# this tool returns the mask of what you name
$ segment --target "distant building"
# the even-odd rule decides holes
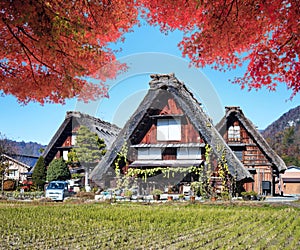
[[[17,181],[18,183],[22,183],[22,182],[27,180],[27,177],[29,172],[31,168],[32,167],[12,157],[5,154],[2,154],[1,157],[2,165],[3,163],[6,167],[7,166],[5,170],[4,180],[11,179]]]
[[[18,161],[23,163],[31,167],[31,169],[33,168],[37,161],[39,157],[37,156],[28,155],[22,154],[12,154],[11,157]]]
[[[66,162],[68,159],[68,154],[71,149],[75,147],[76,141],[77,132],[80,126],[85,126],[92,132],[98,135],[99,138],[104,140],[107,149],[109,148],[118,134],[120,130],[117,126],[109,123],[102,120],[80,112],[76,111],[68,111],[66,115],[64,120],[54,135],[45,149],[42,155],[44,157],[46,168],[50,164],[52,160],[62,157]],[[69,166],[71,173],[84,173],[85,171],[83,166],[78,163],[73,166]]]
[[[280,175],[279,184],[278,182],[278,187],[277,187],[280,192],[282,191],[282,194],[285,195],[300,194],[300,167],[294,166],[289,166],[285,172],[285,173]]]

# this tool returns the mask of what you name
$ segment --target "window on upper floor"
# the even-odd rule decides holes
[[[191,147],[193,148],[178,148],[177,151],[177,159],[201,159],[201,149],[196,147]]]
[[[240,141],[241,137],[240,132],[240,126],[236,125],[232,126],[230,126],[228,130],[228,140],[231,141]]]
[[[12,178],[17,177],[18,173],[18,170],[9,170],[8,175],[9,178]]]
[[[138,148],[138,159],[141,160],[150,160],[148,159],[154,160],[158,160],[162,159],[162,157],[161,148]]]
[[[65,151],[64,149],[63,153],[62,157],[63,155],[63,160],[67,161],[68,159],[68,153],[69,153],[66,149]]]
[[[167,119],[158,119],[157,122],[157,140],[160,141],[180,141],[181,139],[181,119],[179,118],[169,118]]]
[[[71,139],[71,144],[73,147],[76,143],[76,135],[74,134],[72,134]]]

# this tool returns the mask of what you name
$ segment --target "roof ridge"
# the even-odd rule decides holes
[[[66,119],[69,118],[73,117],[78,118],[87,118],[92,120],[98,123],[99,122],[103,124],[111,127],[112,126],[118,129],[120,128],[116,125],[116,124],[105,121],[99,118],[86,113],[83,113],[79,111],[67,111],[66,113],[66,117],[65,117]]]

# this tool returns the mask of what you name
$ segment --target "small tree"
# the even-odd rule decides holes
[[[96,165],[100,160],[105,153],[106,151],[106,146],[103,139],[100,139],[97,134],[91,131],[85,126],[81,126],[78,131],[76,139],[75,150],[77,156],[80,163],[85,169],[85,189],[89,189],[88,177],[89,171],[96,166]]]
[[[50,163],[48,168],[47,171],[47,181],[51,181],[60,180],[67,180],[71,178],[71,175],[69,170],[66,164],[61,157],[60,159],[55,159]]]
[[[39,190],[43,190],[44,185],[46,181],[47,172],[46,169],[44,159],[42,156],[40,156],[35,166],[32,174],[32,178],[33,182],[37,188]]]

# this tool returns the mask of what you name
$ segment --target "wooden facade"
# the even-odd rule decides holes
[[[103,139],[108,148],[112,143],[120,129],[115,125],[103,121],[92,116],[75,111],[68,111],[64,120],[51,140],[43,153],[43,158],[44,156],[46,167],[54,159],[63,157],[64,160],[67,160],[67,155],[70,150],[74,147],[76,140],[76,135],[78,130],[81,125],[85,126],[98,135],[98,137]]]
[[[246,182],[252,180],[252,176],[237,158],[213,125],[208,117],[202,109],[200,104],[187,89],[184,84],[177,79],[173,74],[169,75],[156,75],[150,76],[153,80],[149,83],[150,89],[138,108],[127,122],[114,142],[111,148],[107,153],[102,160],[91,173],[91,179],[100,186],[105,187],[109,182],[106,180],[114,180],[114,163],[118,154],[124,145],[128,148],[126,159],[126,166],[122,169],[133,168],[149,169],[157,167],[184,167],[199,166],[205,163],[205,146],[209,144],[214,155],[220,159],[223,153],[218,148],[222,148],[227,151],[226,158],[230,172],[234,174],[238,182]],[[174,185],[171,180],[160,178],[153,176],[150,182],[160,186],[170,184]],[[188,174],[185,176],[178,177],[175,181],[182,183],[196,180],[192,174]],[[213,168],[217,169],[217,161],[213,161]]]
[[[173,98],[168,98],[167,103],[163,108],[157,115],[153,116],[150,122],[152,124],[148,132],[144,136],[140,142],[140,143],[151,144],[155,144],[165,142],[177,144],[188,143],[204,143],[204,141],[199,134],[199,133],[191,123],[180,107],[176,103]],[[157,119],[166,119],[170,117],[171,118],[179,117],[181,124],[181,139],[174,141],[170,140],[166,141],[157,141]]]
[[[63,159],[67,161],[68,160],[68,156],[67,156],[71,149],[74,148],[76,140],[76,135],[78,130],[80,126],[81,125],[76,122],[73,122],[72,126],[67,126],[66,128],[61,135],[60,142],[61,140],[61,145],[56,146],[57,152],[55,156],[51,161],[54,159],[58,159],[62,157]]]
[[[144,131],[144,133],[139,133],[139,137],[135,136],[134,144],[130,148],[128,156],[129,164],[134,164],[135,161],[139,160],[139,155],[137,151],[147,148],[156,149],[156,160],[168,161],[172,160],[184,165],[184,160],[190,157],[183,155],[183,150],[192,152],[196,155],[198,155],[198,160],[204,160],[204,149],[205,143],[202,136],[195,128],[188,118],[184,113],[176,101],[170,97],[168,98],[164,98],[164,102],[159,103],[163,107],[154,114],[152,112],[147,122],[149,129]],[[180,138],[175,139],[159,139],[158,133],[159,120],[170,120],[177,120],[180,127]],[[153,161],[153,167],[158,163]],[[142,159],[147,160],[147,157]],[[149,158],[148,160],[154,160]],[[164,165],[163,161],[161,165]],[[147,166],[151,168],[151,165]]]
[[[22,183],[22,182],[27,180],[27,177],[29,172],[31,168],[30,166],[26,164],[21,162],[10,156],[3,154],[1,156],[3,164],[8,167],[5,169],[4,176],[4,180],[11,179],[12,179],[18,182],[18,183]]]
[[[260,194],[270,194],[275,195],[276,191],[275,186],[277,182],[277,177],[279,177],[279,173],[285,170],[285,165],[279,157],[269,146],[254,126],[244,115],[239,107],[226,107],[226,112],[225,117],[217,126],[224,139],[239,159],[253,176],[254,182],[244,184],[245,191],[254,191]]]
[[[247,183],[244,185],[246,191],[255,191],[261,194],[265,192],[271,194],[271,185],[269,185],[269,189],[263,190],[262,181],[271,184],[273,181],[273,174],[272,167],[269,161],[266,156],[260,148],[255,144],[253,139],[249,133],[241,123],[237,119],[231,118],[233,121],[229,123],[227,131],[224,137],[225,140],[231,148],[239,158],[246,168],[253,174],[254,182],[252,183]],[[240,128],[240,135],[238,139],[228,138],[228,131],[231,124],[235,124],[234,126]]]
[[[279,182],[277,186],[278,192],[279,192],[283,195],[299,195],[300,193],[300,167],[294,166],[289,166],[285,172],[285,173],[280,175]]]

